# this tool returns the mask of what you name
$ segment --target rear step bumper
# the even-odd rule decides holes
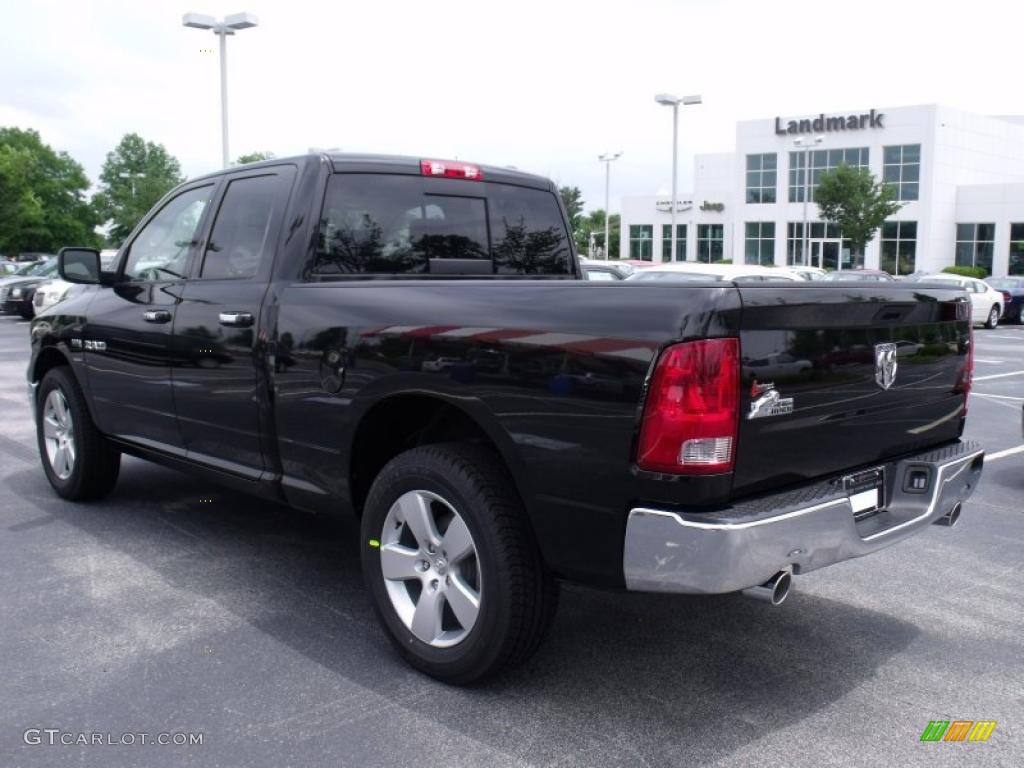
[[[763,584],[782,570],[799,574],[876,551],[913,535],[932,523],[941,523],[951,511],[971,495],[981,477],[985,451],[976,442],[960,442],[886,464],[883,509],[857,521],[841,477],[712,512],[690,513],[663,509],[635,508],[630,511],[626,530],[623,568],[627,589],[639,591],[708,594],[732,592]],[[912,476],[919,480],[923,471],[928,479],[925,488],[913,488]]]

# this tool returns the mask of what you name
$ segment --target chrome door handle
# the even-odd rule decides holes
[[[143,318],[146,322],[155,323],[168,323],[171,319],[171,312],[164,310],[148,310],[143,313]]]
[[[227,311],[219,313],[219,321],[221,325],[235,327],[250,327],[253,323],[253,315],[248,312]]]

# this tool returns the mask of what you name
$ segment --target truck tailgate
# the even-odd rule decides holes
[[[795,285],[782,288],[776,282],[768,286],[739,285],[743,306],[741,320],[742,394],[734,496],[774,488],[857,467],[867,467],[895,456],[956,439],[962,431],[965,408],[964,380],[970,342],[969,306],[963,292],[915,285]]]

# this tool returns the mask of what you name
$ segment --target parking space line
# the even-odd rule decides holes
[[[996,460],[1020,453],[1024,453],[1024,444],[1016,447],[985,455],[985,461],[988,462]]]
[[[973,377],[974,382],[1000,378],[1024,375],[1024,370],[1020,371],[1017,371],[1005,373],[986,375],[981,377]]]
[[[984,338],[988,339],[989,338],[999,339],[1018,340],[1024,339],[1024,334],[1017,336],[995,335],[986,335]]]
[[[975,362],[981,363],[992,364],[1001,364],[1007,361],[1001,360],[983,359],[979,358],[975,358]]]
[[[1017,401],[1024,401],[1024,397],[1019,397],[976,392],[972,392],[972,395],[976,395],[981,397],[985,397]]]

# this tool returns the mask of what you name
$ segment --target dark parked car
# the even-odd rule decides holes
[[[184,183],[161,200],[126,240],[112,273],[103,272],[96,250],[64,249],[60,276],[83,285],[32,323],[28,378],[43,472],[58,495],[71,500],[99,499],[115,487],[122,453],[150,459],[300,508],[359,516],[362,568],[371,602],[395,649],[419,670],[451,683],[468,683],[523,661],[537,649],[554,614],[560,580],[638,591],[708,594],[741,591],[778,605],[786,596],[792,576],[879,550],[937,523],[953,525],[982,474],[982,447],[961,441],[973,364],[969,305],[959,287],[714,281],[596,283],[582,280],[558,188],[549,180],[512,170],[445,161],[340,154],[275,160],[232,168]],[[843,350],[867,350],[833,371],[817,369],[784,381],[750,363],[762,359],[809,361]],[[882,568],[875,575],[881,589],[900,589]],[[900,356],[896,340],[923,345]],[[921,579],[941,579],[943,561]]]
[[[0,313],[7,314],[17,314],[26,319],[31,319],[34,315],[33,301],[36,287],[43,282],[57,276],[57,263],[56,258],[48,261],[37,263],[27,267],[22,275],[20,271],[0,281]]]
[[[1024,277],[1011,277],[989,277],[984,281],[994,288],[1002,292],[1004,297],[1004,305],[1001,319],[1010,322],[1021,323],[1024,318]]]

